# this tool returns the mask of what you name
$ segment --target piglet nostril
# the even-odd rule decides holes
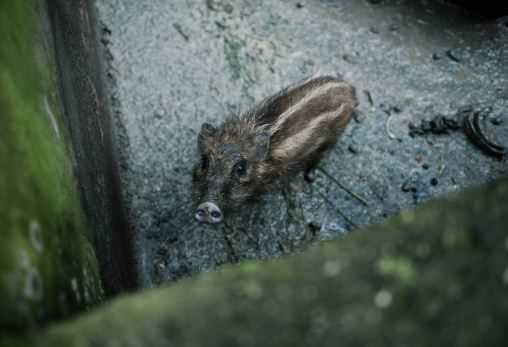
[[[222,213],[219,208],[211,210],[210,214],[210,218],[209,222],[214,224],[222,222]]]
[[[221,209],[215,204],[211,202],[207,202],[207,209],[209,216],[209,222],[214,224],[222,222],[223,218],[223,215]]]
[[[197,209],[195,217],[199,222],[203,222],[205,219],[207,214],[205,210],[201,208],[200,208],[198,209]]]

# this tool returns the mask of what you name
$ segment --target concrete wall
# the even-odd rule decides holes
[[[0,259],[0,331],[27,328],[50,319],[58,318],[100,302],[103,296],[96,255],[91,242],[93,237],[83,215],[77,191],[77,185],[69,158],[71,153],[57,84],[56,69],[47,21],[45,3],[37,1],[1,1],[0,6],[0,31],[2,39],[0,50]]]
[[[80,187],[80,193],[85,213],[93,231],[93,242],[96,248],[106,294],[113,294],[135,287],[135,274],[129,240],[130,228],[125,221],[123,205],[120,196],[120,185],[117,173],[117,160],[115,156],[116,151],[111,140],[112,134],[109,99],[104,93],[102,80],[103,72],[103,55],[100,51],[98,22],[95,17],[93,1],[81,0],[76,1],[56,0],[47,0],[52,27],[52,36],[55,43],[54,48],[59,68],[62,100],[64,104],[66,125],[69,130],[74,159],[74,168]]]

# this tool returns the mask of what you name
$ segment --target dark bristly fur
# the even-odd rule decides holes
[[[265,99],[244,114],[226,119],[224,123],[217,128],[207,123],[203,125],[198,137],[198,152],[201,159],[193,170],[193,198],[197,205],[206,201],[214,202],[223,212],[241,207],[244,203],[257,197],[264,192],[272,181],[278,177],[302,170],[311,169],[318,163],[324,152],[334,146],[348,123],[356,103],[354,88],[346,82],[330,76],[308,78],[284,89],[278,93]]]

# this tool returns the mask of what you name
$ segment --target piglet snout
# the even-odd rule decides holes
[[[198,206],[196,212],[195,217],[198,222],[216,224],[222,222],[223,218],[223,214],[220,208],[215,204],[211,202],[204,202]]]

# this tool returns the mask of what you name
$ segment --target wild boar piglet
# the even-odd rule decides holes
[[[247,202],[254,200],[262,194],[276,178],[296,172],[310,170],[318,163],[324,153],[333,147],[349,122],[356,103],[354,87],[341,79],[329,76],[320,76],[308,78],[284,89],[274,95],[263,100],[241,115],[229,117],[218,127],[204,122],[198,135],[197,146],[199,161],[193,169],[193,199],[196,207],[195,218],[200,222],[216,224],[223,221],[226,212],[244,207]]]

